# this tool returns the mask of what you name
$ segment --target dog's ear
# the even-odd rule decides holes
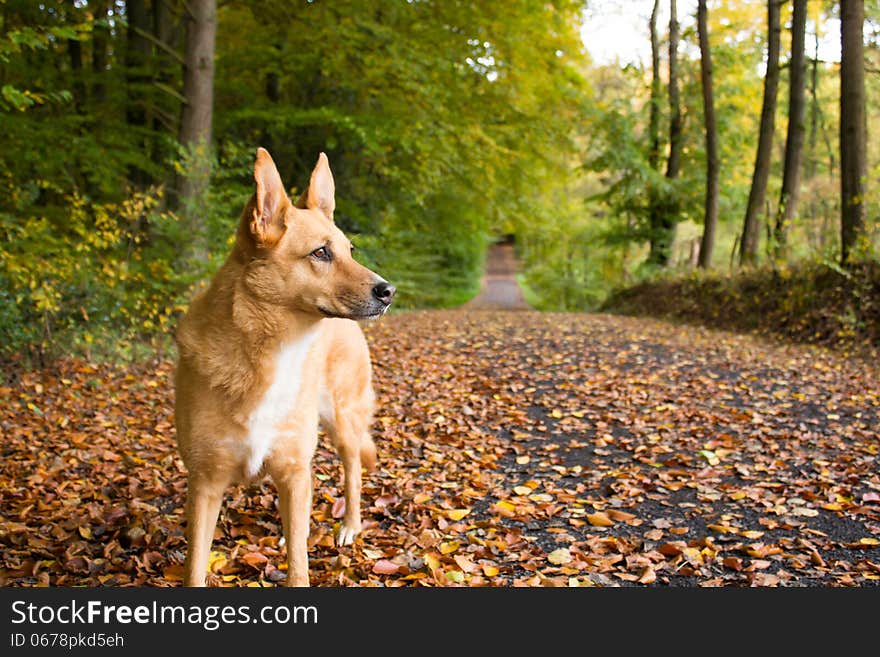
[[[325,153],[321,152],[311,175],[309,186],[300,196],[295,204],[297,208],[319,209],[332,221],[335,208],[335,186],[328,159]]]
[[[252,234],[261,245],[270,247],[279,241],[285,230],[284,212],[290,202],[274,162],[266,149],[258,148],[254,169],[255,189],[253,213],[250,223],[250,229]]]

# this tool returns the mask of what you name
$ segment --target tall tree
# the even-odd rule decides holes
[[[677,0],[670,0],[670,11],[668,57],[669,77],[668,93],[670,114],[669,135],[669,151],[667,163],[666,178],[671,181],[676,180],[679,175],[682,146],[682,125],[678,70],[678,47],[680,36],[680,27],[677,17]],[[676,204],[671,204],[670,213],[676,215],[678,210]]]
[[[807,10],[807,0],[794,0],[792,23],[792,36],[791,55],[789,65],[789,89],[788,122],[783,170],[783,179],[774,230],[774,239],[773,252],[776,260],[785,254],[788,229],[796,211],[799,192],[805,134],[806,45],[805,41]]]
[[[149,66],[152,49],[150,41],[146,37],[150,27],[149,9],[145,0],[126,0],[125,6],[127,25],[125,59],[126,90],[127,102],[125,110],[126,121],[133,129],[144,157],[143,161],[148,163],[152,155],[151,138],[147,131],[149,101],[147,95],[149,80]],[[129,177],[138,185],[146,185],[151,178],[140,164],[134,163],[129,168]]]
[[[192,0],[186,3],[186,37],[183,93],[185,100],[182,111],[178,141],[188,150],[189,155],[185,173],[180,177],[178,189],[178,203],[190,221],[198,251],[202,227],[196,214],[197,201],[203,197],[207,190],[210,176],[214,73],[214,55],[217,26],[217,13],[216,0]]]
[[[842,52],[840,74],[840,132],[841,170],[841,260],[844,265],[849,264],[859,239],[865,232],[865,203],[867,164],[866,150],[867,134],[865,96],[863,28],[864,20],[864,0],[841,0],[841,42]]]
[[[148,78],[147,71],[152,50],[150,42],[146,36],[150,28],[150,17],[148,8],[145,0],[126,0],[125,8],[127,24],[125,65],[126,67],[128,104],[126,108],[126,115],[128,123],[133,126],[140,127],[146,125],[146,101],[144,97],[144,88]]]
[[[105,78],[107,74],[110,34],[106,24],[108,17],[108,0],[102,0],[94,4],[93,17],[95,24],[93,29],[92,46],[92,72],[93,80],[92,95],[96,104],[102,104],[106,99],[106,89]]]
[[[757,259],[760,226],[759,217],[764,207],[769,177],[775,128],[775,119],[779,72],[778,62],[780,50],[780,0],[767,0],[768,47],[758,144],[752,180],[740,243],[740,264],[754,264]]]
[[[681,115],[678,70],[678,45],[680,36],[676,0],[670,0],[670,11],[668,57],[669,80],[668,85],[668,95],[670,119],[669,128],[669,149],[665,177],[670,182],[678,179],[682,146],[681,131]],[[673,191],[668,188],[665,193],[651,201],[651,241],[648,261],[663,267],[669,263],[679,207]],[[652,34],[652,64],[657,88],[652,83],[652,99],[655,93],[659,96],[659,39],[655,44],[656,34],[656,16],[660,4],[655,2],[651,20]],[[656,103],[652,100],[652,111],[659,108],[659,98]],[[659,126],[658,124],[657,157],[659,161]]]
[[[649,30],[651,46],[652,75],[649,108],[649,145],[648,162],[652,173],[659,171],[660,157],[660,100],[661,88],[660,65],[660,48],[657,30],[657,18],[660,4],[660,0],[655,0],[649,22]],[[657,184],[651,183],[649,189],[649,208],[650,246],[649,261],[659,264],[663,261],[661,241],[661,197]]]
[[[718,213],[719,189],[719,166],[716,122],[712,78],[712,66],[707,23],[708,12],[705,0],[699,0],[697,14],[701,78],[704,114],[706,162],[706,183],[704,225],[698,263],[701,268],[711,267]]]

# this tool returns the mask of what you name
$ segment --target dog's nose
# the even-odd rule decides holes
[[[390,304],[397,288],[385,281],[381,281],[373,287],[372,292],[375,298],[386,305]]]

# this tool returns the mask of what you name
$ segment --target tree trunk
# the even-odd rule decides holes
[[[73,84],[73,95],[74,107],[77,114],[82,114],[86,100],[86,89],[83,74],[82,47],[79,39],[68,39],[67,44],[70,61]]]
[[[189,221],[194,235],[194,249],[199,253],[203,239],[203,227],[198,213],[201,200],[207,192],[210,174],[214,63],[214,53],[217,24],[216,0],[192,0],[186,4],[189,11],[187,15],[183,94],[186,99],[182,112],[179,134],[179,140],[187,151],[186,172],[179,180],[178,193],[179,206]]]
[[[149,78],[148,69],[151,53],[151,44],[143,35],[150,27],[149,13],[145,0],[125,0],[127,26],[125,59],[126,99],[125,113],[127,124],[136,129],[134,134],[139,143],[145,163],[152,160],[152,147],[151,140],[143,130],[148,124],[147,116],[149,103],[146,89]],[[133,165],[129,169],[129,178],[136,186],[146,186],[152,178],[143,168]]]
[[[186,100],[182,114],[179,139],[185,146],[200,143],[209,143],[211,139],[212,121],[214,61],[214,51],[217,23],[216,0],[193,0],[187,4],[191,11],[187,17],[187,27],[184,72],[184,96]]]
[[[149,14],[145,0],[126,0],[126,16],[128,25],[126,39],[126,55],[125,59],[128,102],[126,109],[127,121],[129,125],[140,127],[146,125],[146,101],[144,93],[144,86],[147,79],[147,68],[151,52],[151,43],[143,36],[143,32],[149,32],[150,26]]]
[[[661,84],[660,75],[660,62],[659,41],[657,33],[657,17],[661,0],[654,0],[649,26],[650,40],[651,44],[652,72],[649,112],[649,145],[648,160],[650,169],[654,172],[659,171],[660,153],[660,142],[659,131],[660,113],[659,109]],[[662,196],[656,186],[653,182],[649,184],[649,202],[650,249],[648,261],[657,264],[664,264],[668,257],[668,253],[664,258],[661,221],[661,204]]]
[[[155,42],[155,53],[153,59],[153,77],[162,93],[156,94],[153,108],[152,127],[157,133],[164,132],[176,135],[180,132],[178,99],[164,89],[175,89],[182,57],[176,55],[177,45],[176,23],[174,19],[174,8],[178,3],[173,0],[153,0],[153,26],[152,31]],[[157,159],[161,159],[163,154],[157,154]]]
[[[669,51],[669,85],[668,90],[670,114],[669,139],[670,147],[667,164],[666,177],[670,180],[676,180],[679,175],[682,145],[681,132],[681,110],[678,75],[678,50],[680,27],[677,18],[677,11],[676,0],[670,0]],[[677,213],[677,207],[672,207],[669,211]]]
[[[711,58],[708,37],[706,0],[698,0],[698,33],[699,37],[701,78],[704,110],[705,138],[707,169],[704,222],[704,228],[700,246],[699,266],[704,269],[711,266],[714,245],[718,211],[719,179],[719,169],[716,121],[714,107]]]
[[[769,177],[775,128],[775,119],[779,72],[778,62],[780,49],[780,0],[767,0],[768,28],[768,52],[759,133],[759,139],[751,187],[747,205],[740,245],[740,264],[754,264],[757,258],[760,229],[760,215],[763,211]]]
[[[669,152],[667,162],[666,177],[668,181],[676,180],[679,176],[681,148],[681,116],[678,80],[678,62],[679,24],[677,20],[677,0],[670,0],[669,46],[668,55],[669,78],[668,93],[670,115],[669,136]],[[671,257],[671,250],[674,237],[678,211],[678,203],[673,191],[663,195],[663,199],[658,199],[658,205],[651,225],[652,233],[651,250],[648,261],[661,266],[667,266]],[[657,68],[659,68],[659,53],[657,59]]]
[[[865,97],[863,28],[864,18],[864,0],[841,0],[841,41],[842,53],[840,73],[840,104],[841,198],[841,263],[848,266],[857,252],[859,239],[865,234],[865,208],[864,201],[866,190],[867,160],[866,155],[867,131]]]
[[[92,71],[93,77],[92,94],[95,105],[100,106],[106,99],[106,86],[104,80],[106,73],[108,58],[108,52],[109,32],[106,25],[96,24],[93,29],[92,46]],[[95,4],[94,16],[95,22],[106,20],[108,12],[107,0]]]
[[[792,46],[789,70],[789,97],[788,120],[782,186],[775,224],[773,254],[778,261],[785,254],[788,229],[796,211],[799,194],[800,179],[805,131],[805,87],[806,69],[805,46],[805,31],[807,11],[807,0],[794,0],[794,6],[792,22]]]

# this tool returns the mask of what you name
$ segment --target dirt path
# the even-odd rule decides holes
[[[509,244],[495,244],[490,247],[487,257],[486,273],[482,280],[480,293],[463,307],[469,310],[526,310],[530,309],[516,280],[516,273],[518,268],[513,246]]]
[[[742,336],[636,318],[491,309],[399,313],[367,325],[378,399],[373,432],[379,451],[378,468],[363,478],[364,530],[353,546],[336,547],[333,534],[344,512],[339,459],[323,437],[314,460],[314,507],[309,548],[312,583],[317,586],[653,586],[876,587],[880,582],[880,381],[876,365],[817,349],[786,346]],[[178,586],[183,572],[185,471],[175,450],[172,363],[166,360],[130,368],[66,360],[0,387],[0,586]],[[212,584],[227,586],[274,586],[285,578],[274,485],[268,480],[228,489],[211,558]]]

